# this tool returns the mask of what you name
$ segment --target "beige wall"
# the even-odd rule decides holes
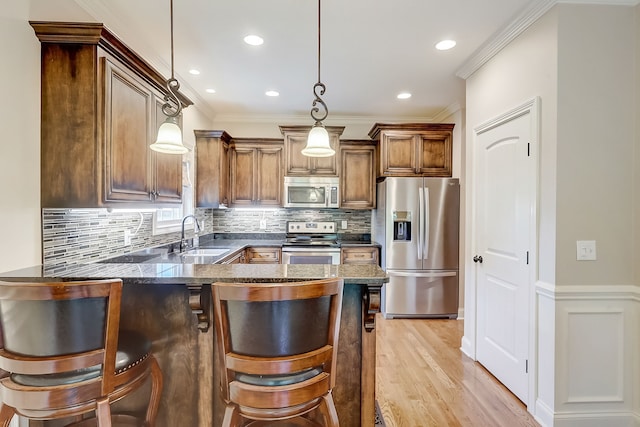
[[[632,192],[632,198],[634,202],[634,221],[633,225],[634,259],[633,263],[635,268],[634,273],[634,282],[636,286],[640,286],[640,82],[636,81],[636,86],[635,103],[636,107],[635,126],[635,138],[634,161],[634,186]],[[635,39],[636,43],[635,50],[636,53],[635,70],[637,76],[640,72],[640,5],[635,7],[636,35]],[[638,399],[640,403],[640,396]]]
[[[559,15],[558,59],[557,208],[557,236],[556,241],[557,285],[624,285],[633,283],[633,252],[632,213],[633,185],[634,121],[636,117],[633,88],[638,84],[638,71],[635,67],[635,18],[631,7],[583,6],[564,4],[557,6]],[[576,261],[576,240],[597,240],[597,261]]]
[[[467,154],[466,158],[467,180],[471,190],[473,181],[473,132],[475,127],[516,107],[538,95],[541,100],[539,162],[540,166],[539,183],[539,249],[538,254],[540,279],[549,283],[555,283],[555,216],[556,144],[557,54],[556,39],[557,15],[555,10],[551,10],[524,33],[506,47],[467,80],[466,122]],[[467,276],[473,278],[473,264],[469,262]],[[467,200],[469,213],[473,206],[470,192]],[[469,241],[473,236],[466,236]],[[471,224],[467,229],[472,230]]]
[[[0,114],[2,126],[2,137],[0,144],[0,228],[4,249],[0,258],[0,271],[10,270],[40,263],[41,255],[40,243],[41,237],[40,195],[39,172],[40,168],[39,145],[40,66],[39,55],[39,43],[28,23],[29,15],[29,2],[15,2],[7,2],[0,10],[0,55],[3,59],[3,64],[0,68],[0,92],[2,96],[0,103]]]

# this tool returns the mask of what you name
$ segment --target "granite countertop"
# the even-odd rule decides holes
[[[344,279],[345,284],[381,285],[389,281],[384,271],[378,265],[362,265],[352,264],[330,265],[272,264],[199,264],[145,263],[94,263],[92,264],[77,264],[53,267],[36,266],[8,272],[0,273],[0,280],[19,281],[50,281],[81,280],[107,278],[121,278],[125,283],[145,285],[179,284],[186,285],[197,285],[208,284],[219,281],[244,282],[279,282],[311,280],[338,277]]]
[[[284,236],[274,235],[273,238],[248,239],[241,235],[232,235],[228,238],[219,238],[211,235],[200,239],[200,245],[192,250],[212,249],[227,250],[223,253],[186,256],[182,253],[172,252],[173,245],[147,249],[92,263],[81,263],[47,266],[36,266],[0,273],[0,280],[33,281],[81,280],[107,278],[121,278],[125,283],[138,284],[171,284],[194,285],[209,284],[218,281],[249,282],[275,282],[298,281],[337,277],[343,277],[345,284],[381,285],[389,280],[384,271],[377,265],[344,264],[338,265],[261,264],[222,264],[246,247],[282,247]],[[367,240],[343,240],[340,246],[380,246]]]

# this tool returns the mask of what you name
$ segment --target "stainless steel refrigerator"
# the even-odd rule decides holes
[[[381,265],[391,280],[383,286],[382,311],[386,318],[403,317],[441,317],[456,318],[458,310],[459,266],[459,207],[460,191],[459,180],[454,178],[409,178],[391,177],[377,184],[377,208],[373,214],[374,236],[381,245]]]

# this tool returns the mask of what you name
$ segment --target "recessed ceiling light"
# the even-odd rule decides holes
[[[448,50],[456,46],[456,42],[453,40],[442,40],[435,45],[436,49],[441,50]]]
[[[411,97],[412,96],[411,93],[405,92],[401,92],[403,93],[399,93],[397,96],[398,99],[407,99]]]
[[[196,69],[190,69],[189,72],[190,74],[195,75],[199,75],[200,73],[200,71]]]
[[[259,36],[255,35],[247,35],[244,39],[245,43],[246,43],[253,46],[258,46],[263,44],[264,42],[263,38]]]
[[[216,93],[215,89],[208,88],[207,90],[206,88],[206,92],[208,93],[212,93],[210,94]]]
[[[265,95],[271,97],[275,97],[279,96],[279,92],[278,92],[274,90],[269,90],[265,92]]]

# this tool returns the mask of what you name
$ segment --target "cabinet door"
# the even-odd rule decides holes
[[[153,198],[156,203],[181,203],[182,199],[182,188],[183,184],[182,169],[182,155],[168,154],[155,152],[149,149],[149,152],[153,159],[154,168],[153,169],[155,179],[154,181]],[[162,111],[163,100],[156,97],[156,103],[155,116],[156,122],[155,131],[151,138],[156,138],[157,131],[166,118],[165,114]]]
[[[293,131],[289,130],[285,132],[285,176],[338,176],[339,154],[339,137],[343,128],[334,129],[333,127],[328,127],[330,141],[330,145],[336,152],[335,156],[320,158],[307,157],[302,154],[302,150],[306,145],[308,136],[309,128]]]
[[[340,207],[352,209],[371,209],[375,208],[376,199],[375,154],[375,147],[371,145],[365,146],[343,146],[341,148],[341,163],[340,182],[341,200]]]
[[[432,131],[417,135],[418,141],[418,159],[417,172],[423,176],[452,177],[452,161],[451,157],[452,149],[452,132],[446,131]]]
[[[152,112],[155,107],[155,101],[153,93],[134,77],[106,58],[102,58],[105,78],[104,84],[105,116],[104,126],[105,152],[104,160],[105,202],[116,201],[136,201],[151,202],[152,189],[151,159],[147,150],[155,123],[151,123]]]
[[[271,147],[269,148],[257,148],[257,163],[255,173],[257,196],[255,200],[256,204],[267,206],[281,206],[282,202],[283,183],[282,168],[282,147]]]
[[[235,146],[231,151],[230,160],[230,188],[231,204],[234,206],[251,206],[256,198],[254,186],[254,176],[256,172],[256,161],[255,163],[256,149],[248,147],[247,148]]]
[[[382,176],[409,176],[416,175],[417,166],[416,157],[416,140],[414,134],[410,133],[402,132],[384,131],[381,136],[380,147],[380,169],[379,174]]]
[[[228,206],[229,202],[229,146],[228,141],[232,138],[225,131],[217,131],[195,130],[196,141],[195,154],[195,199],[196,207],[209,208],[217,208],[223,205]]]

